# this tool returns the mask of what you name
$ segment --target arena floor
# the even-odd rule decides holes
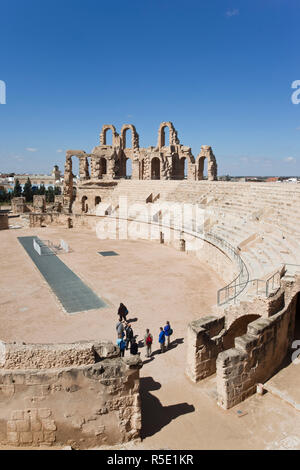
[[[198,384],[191,383],[185,376],[185,339],[188,322],[205,315],[209,315],[216,300],[216,290],[224,284],[213,270],[193,257],[150,241],[98,240],[94,232],[50,228],[8,230],[0,233],[1,248],[0,255],[0,285],[1,289],[0,306],[0,338],[5,341],[47,342],[69,342],[88,339],[106,339],[115,341],[116,333],[117,308],[120,302],[127,304],[135,335],[142,340],[146,328],[150,328],[154,337],[153,358],[145,359],[145,348],[140,349],[144,365],[141,371],[141,388],[143,428],[141,444],[127,444],[126,448],[167,449],[257,449],[300,448],[300,423],[295,409],[269,393],[262,396],[256,395],[226,412],[216,405],[216,384],[214,375]],[[60,259],[108,305],[104,308],[70,315],[63,310],[52,290],[18,241],[17,237],[30,235],[56,242],[61,238],[66,239],[73,252],[60,255]],[[157,354],[159,328],[169,319],[174,331],[172,347],[164,355]],[[98,251],[115,251],[119,256],[99,256]]]

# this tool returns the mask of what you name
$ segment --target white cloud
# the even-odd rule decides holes
[[[283,159],[284,162],[289,163],[294,163],[296,162],[296,158],[292,157],[287,157]]]
[[[56,153],[57,152],[58,153],[62,153],[64,151],[61,149],[57,149]]]
[[[237,9],[230,9],[232,10],[227,10],[226,12],[226,16],[229,17],[231,17],[239,15],[239,10]]]
[[[25,149],[27,150],[25,151],[34,152],[35,152],[39,149],[35,148],[29,147]]]

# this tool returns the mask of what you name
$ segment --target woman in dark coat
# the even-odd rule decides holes
[[[128,313],[128,308],[127,310],[126,306],[122,303],[121,302],[118,310],[118,314],[121,322],[122,318],[123,319],[126,321],[126,317]]]

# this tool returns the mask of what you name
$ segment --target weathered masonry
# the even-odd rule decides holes
[[[217,165],[215,157],[210,146],[202,146],[197,159],[192,155],[191,148],[180,144],[176,130],[171,122],[162,122],[159,128],[157,145],[144,148],[139,148],[139,136],[133,124],[124,124],[119,135],[113,125],[104,125],[100,134],[100,145],[93,148],[92,152],[89,154],[82,150],[67,150],[64,176],[64,208],[67,209],[71,205],[74,192],[73,184],[72,157],[79,158],[79,173],[80,183],[89,183],[94,184],[98,181],[108,181],[127,177],[126,169],[128,160],[131,160],[132,172],[131,178],[135,180],[179,180],[187,178],[189,180],[203,180],[204,163],[207,159],[207,176],[209,181],[217,180]],[[107,132],[111,132],[111,143],[108,144]],[[167,142],[167,130],[169,134],[169,141]],[[127,136],[131,132],[131,141]]]
[[[115,444],[138,438],[141,426],[141,414],[139,388],[139,369],[143,364],[137,355],[123,359],[119,357],[116,347],[109,343],[101,342],[97,343],[85,342],[71,344],[39,345],[11,344],[0,342],[0,444],[9,446],[70,445],[76,448],[94,447],[105,444]]]

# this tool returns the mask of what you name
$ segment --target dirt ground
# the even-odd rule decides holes
[[[185,340],[188,321],[211,314],[218,288],[223,286],[223,282],[211,267],[199,262],[196,258],[150,241],[99,240],[92,231],[67,230],[59,228],[9,230],[0,232],[1,249],[0,254],[0,338],[5,341],[47,342],[68,342],[87,339],[106,339],[115,341],[116,333],[117,308],[121,301],[127,305],[135,334],[142,340],[146,328],[150,328],[154,337],[153,356],[149,359],[145,358],[145,348],[139,348],[144,364],[141,373],[142,425],[142,443],[132,443],[115,448],[140,449],[279,449],[300,448],[300,422],[297,410],[269,392],[262,396],[255,395],[227,412],[217,406],[215,375],[195,385],[185,377]],[[73,252],[60,255],[61,260],[68,266],[108,304],[107,308],[72,314],[65,313],[46,282],[18,241],[17,236],[33,235],[56,242],[63,238],[69,243]],[[166,320],[170,320],[174,333],[170,349],[165,354],[158,354],[158,340],[159,327],[164,325]],[[101,257],[97,251],[115,251],[119,256]]]

